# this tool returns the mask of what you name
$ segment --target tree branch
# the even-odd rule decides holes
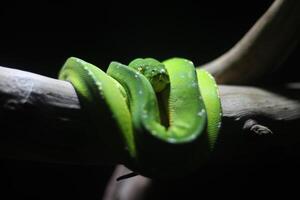
[[[19,159],[27,159],[40,160],[54,162],[66,162],[100,164],[108,164],[106,159],[99,156],[99,145],[89,134],[86,130],[89,126],[89,122],[80,108],[79,102],[75,92],[71,84],[67,82],[58,80],[19,70],[0,67],[0,117],[1,121],[0,156],[5,157],[11,157]],[[297,85],[290,85],[290,86],[271,91],[266,89],[251,87],[229,86],[220,86],[220,95],[222,103],[223,113],[223,128],[219,143],[223,145],[225,138],[238,138],[242,135],[241,131],[257,130],[254,128],[246,128],[245,123],[250,119],[255,120],[255,125],[259,124],[267,127],[272,130],[273,134],[279,136],[287,130],[299,128],[300,112],[300,106],[299,97],[300,87]],[[290,134],[288,138],[293,141],[297,135]],[[252,135],[260,135],[253,131]],[[107,131],[104,126],[102,131]],[[234,131],[237,135],[231,135]],[[283,138],[287,138],[285,133]]]
[[[227,52],[216,59],[204,65],[203,67],[213,74],[219,84],[240,84],[251,83],[260,78],[272,69],[273,69],[279,66],[296,46],[300,38],[300,1],[296,0],[276,0],[266,12],[236,45]]]

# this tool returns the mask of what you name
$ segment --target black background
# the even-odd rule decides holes
[[[192,60],[197,65],[203,64],[219,56],[234,45],[266,10],[273,1],[218,1],[198,1],[198,3],[185,1],[168,3],[149,1],[142,1],[136,3],[112,1],[108,2],[99,2],[91,4],[86,2],[58,3],[43,1],[33,4],[26,2],[11,1],[0,6],[0,65],[5,67],[16,68],[55,78],[60,68],[68,57],[73,56],[79,57],[100,67],[105,70],[110,61],[114,60],[126,63],[137,57],[152,57],[162,60],[175,56],[185,57]],[[100,199],[106,182],[111,172],[114,167],[75,166],[22,161],[3,160],[1,164],[0,179],[4,186],[0,191],[0,196],[10,195],[9,199],[17,197],[21,199],[28,197],[32,199]],[[298,46],[277,71],[271,71],[269,75],[262,80],[263,84],[280,83],[299,80],[296,70],[298,65],[297,58],[299,54]],[[241,190],[240,196],[247,196],[253,190],[252,196],[258,195],[258,191],[264,191],[263,187],[269,188],[267,184],[259,184],[261,176],[254,169],[249,176],[240,172],[232,176],[240,176],[255,177],[248,182],[242,178],[234,179],[234,181],[241,181],[241,188],[245,187],[251,190]],[[216,182],[220,181],[223,185],[231,182],[229,174],[217,178]],[[274,177],[272,173],[281,170],[276,168],[262,180]],[[226,193],[228,197],[235,189],[228,186]],[[282,185],[282,177],[278,179],[278,184]]]

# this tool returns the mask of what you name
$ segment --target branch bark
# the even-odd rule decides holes
[[[300,38],[300,1],[296,0],[276,0],[271,6],[247,33],[235,46],[215,60],[214,60],[202,66],[213,74],[219,84],[242,84],[253,83],[272,69],[274,69],[280,65],[297,45]]]

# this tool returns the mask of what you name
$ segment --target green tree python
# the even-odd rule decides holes
[[[172,58],[163,62],[150,58],[137,58],[127,65],[116,62],[111,62],[106,72],[91,64],[75,57],[71,57],[66,61],[59,74],[59,79],[71,82],[75,89],[83,109],[88,113],[92,123],[88,134],[96,134],[103,148],[100,157],[104,159],[110,157],[118,157],[120,162],[124,164],[136,172],[145,176],[162,178],[167,177],[179,177],[195,171],[207,160],[209,153],[213,151],[221,124],[222,110],[217,86],[213,77],[206,71],[195,67],[191,61],[181,58]]]

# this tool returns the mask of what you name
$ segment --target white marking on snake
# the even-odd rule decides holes
[[[203,116],[205,114],[205,110],[204,109],[200,109],[202,110],[198,112],[197,115],[199,116]]]
[[[176,141],[176,139],[174,138],[167,138],[167,141],[171,143],[175,143]]]
[[[193,82],[192,85],[192,87],[197,87],[197,83],[195,82]]]

